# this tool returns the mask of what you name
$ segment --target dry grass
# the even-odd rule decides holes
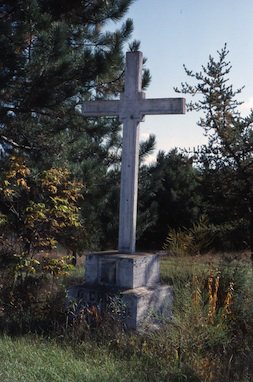
[[[253,299],[252,272],[249,252],[239,253],[213,254],[209,253],[203,256],[179,257],[161,255],[161,271],[162,281],[172,284],[174,288],[174,302],[173,319],[156,332],[143,334],[125,333],[116,326],[115,320],[100,322],[98,327],[92,329],[84,327],[75,331],[76,336],[69,336],[67,330],[49,334],[54,340],[46,341],[33,337],[22,339],[18,342],[9,338],[3,338],[1,344],[3,355],[1,359],[9,366],[2,368],[1,380],[8,382],[21,380],[29,382],[35,380],[40,372],[40,381],[49,381],[75,380],[100,381],[177,382],[187,381],[198,382],[253,382],[253,311]],[[79,282],[78,278],[83,277],[83,264],[81,263],[66,282]],[[22,354],[26,354],[26,367],[19,367],[23,363]],[[41,368],[41,359],[47,359],[45,368]],[[65,359],[69,359],[68,367]]]

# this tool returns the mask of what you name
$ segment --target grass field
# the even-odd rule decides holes
[[[22,337],[12,337],[4,335],[0,338],[0,382],[64,381],[69,382],[88,381],[121,382],[125,381],[148,382],[179,382],[183,381],[246,382],[253,381],[253,289],[252,270],[247,254],[221,256],[185,257],[186,258],[162,257],[161,264],[161,282],[173,284],[175,294],[173,320],[165,325],[157,332],[146,334],[125,333],[112,321],[103,323],[94,330],[86,328],[79,336],[77,330],[74,337],[57,333],[43,336],[29,334]],[[75,272],[76,277],[80,278],[80,272]],[[75,275],[71,275],[71,284]]]
[[[80,344],[75,348],[65,345],[60,345],[51,340],[44,340],[34,337],[27,337],[12,339],[9,337],[2,337],[0,340],[0,382],[64,382],[71,382],[128,381],[138,380],[131,368],[131,362],[127,362],[116,360],[107,350],[90,343]]]

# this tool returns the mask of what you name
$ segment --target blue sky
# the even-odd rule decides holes
[[[181,82],[188,80],[183,68],[183,64],[194,71],[199,71],[202,65],[207,63],[210,54],[216,57],[216,51],[221,49],[226,41],[230,53],[228,57],[232,65],[232,70],[230,76],[230,81],[235,88],[246,86],[239,98],[247,103],[242,107],[242,113],[247,113],[253,105],[253,0],[246,0],[136,0],[126,16],[134,20],[134,28],[133,39],[141,40],[141,49],[144,55],[148,60],[146,65],[151,71],[152,81],[146,92],[146,98],[173,97],[179,96],[173,90],[173,86],[179,86]],[[168,151],[173,147],[193,147],[205,142],[202,129],[195,124],[199,117],[196,113],[188,113],[182,116],[147,116],[144,123],[141,123],[141,135],[144,139],[149,133],[155,134],[157,139],[157,149]]]

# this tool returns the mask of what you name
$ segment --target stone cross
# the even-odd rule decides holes
[[[173,98],[145,99],[145,94],[142,90],[142,74],[143,56],[141,52],[128,52],[126,55],[125,80],[124,92],[120,94],[120,100],[101,100],[85,102],[82,107],[82,114],[85,116],[118,116],[123,125],[123,143],[121,173],[120,202],[118,250],[122,253],[135,253],[136,229],[137,207],[138,174],[139,160],[139,125],[145,115],[170,114],[185,114],[185,98]]]

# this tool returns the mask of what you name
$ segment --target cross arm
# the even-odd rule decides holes
[[[159,114],[185,114],[185,99],[183,98],[159,98],[157,99],[143,99],[139,101],[140,103],[140,108],[143,113],[148,115],[148,114],[152,115]]]
[[[82,114],[85,116],[95,116],[93,117],[100,116],[118,116],[119,114],[119,109],[120,105],[118,100],[99,100],[95,101],[89,102],[84,102],[82,105]]]

